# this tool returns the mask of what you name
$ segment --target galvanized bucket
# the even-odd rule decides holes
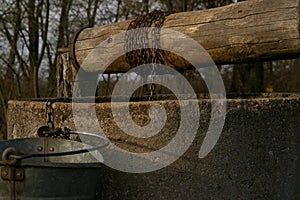
[[[69,140],[53,138],[33,138],[29,139],[17,139],[4,141],[0,141],[0,153],[2,157],[0,161],[0,169],[1,173],[0,184],[0,200],[13,200],[17,199],[23,200],[46,199],[57,200],[61,199],[66,200],[85,199],[83,200],[96,199],[99,194],[99,177],[101,166],[101,162],[95,158],[95,154],[101,157],[98,152],[94,151],[92,155],[88,150],[94,150],[100,147],[87,149],[88,147],[82,143]]]

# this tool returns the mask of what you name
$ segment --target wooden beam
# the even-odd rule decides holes
[[[300,22],[299,18],[300,12],[300,0],[251,0],[213,9],[198,11],[175,13],[167,16],[162,28],[178,31],[194,39],[206,49],[216,64],[244,63],[270,60],[300,58]],[[127,20],[122,22],[83,30],[79,35],[75,44],[75,54],[78,62],[80,65],[90,52],[99,44],[103,41],[123,31],[126,31],[131,20]],[[111,64],[106,73],[125,72],[131,68],[126,61],[125,56],[121,56]],[[182,62],[182,59],[175,56],[171,59],[173,63],[165,63],[180,71],[190,67],[187,62]],[[86,71],[95,71],[93,67],[84,67]]]

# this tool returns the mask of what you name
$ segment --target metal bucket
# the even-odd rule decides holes
[[[17,139],[4,141],[0,141],[0,153],[2,157],[0,161],[0,170],[1,174],[0,183],[0,200],[12,200],[19,199],[23,200],[46,199],[57,200],[61,199],[65,200],[85,199],[83,200],[96,199],[99,194],[99,178],[101,163],[93,155],[88,150],[86,145],[82,143],[70,140],[49,138],[33,138],[31,139]],[[95,150],[96,154],[101,154]]]

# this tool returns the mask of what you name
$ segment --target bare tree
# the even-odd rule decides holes
[[[32,79],[31,85],[33,92],[34,97],[40,97],[39,86],[39,70],[44,56],[47,43],[47,39],[49,23],[49,9],[50,7],[49,0],[42,0],[37,2],[36,0],[29,0],[25,8],[28,12],[27,14],[28,18],[27,23],[28,21],[28,35],[29,41],[28,46],[29,54],[30,72],[30,76]]]

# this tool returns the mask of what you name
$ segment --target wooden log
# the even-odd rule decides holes
[[[216,64],[247,63],[252,62],[283,59],[300,58],[300,24],[299,20],[300,10],[300,0],[251,0],[213,9],[198,11],[175,13],[167,16],[162,28],[178,31],[194,39],[205,48]],[[127,20],[122,22],[83,30],[79,35],[75,44],[75,53],[78,63],[81,65],[89,53],[99,44],[103,41],[123,31],[126,31],[131,20]],[[106,71],[107,73],[124,72],[128,71],[130,67],[126,61],[125,56],[121,56],[113,62]],[[175,56],[171,58],[172,62],[166,64],[179,70],[184,70],[190,67],[187,62],[182,62],[182,59]],[[95,71],[94,66],[84,66],[83,68],[88,71]],[[107,51],[108,56],[113,52]]]
[[[77,72],[77,71],[74,67],[70,61],[69,54],[67,51],[69,49],[59,49],[59,55],[57,59],[57,71],[56,75],[57,85],[57,97],[72,97],[73,87]]]

